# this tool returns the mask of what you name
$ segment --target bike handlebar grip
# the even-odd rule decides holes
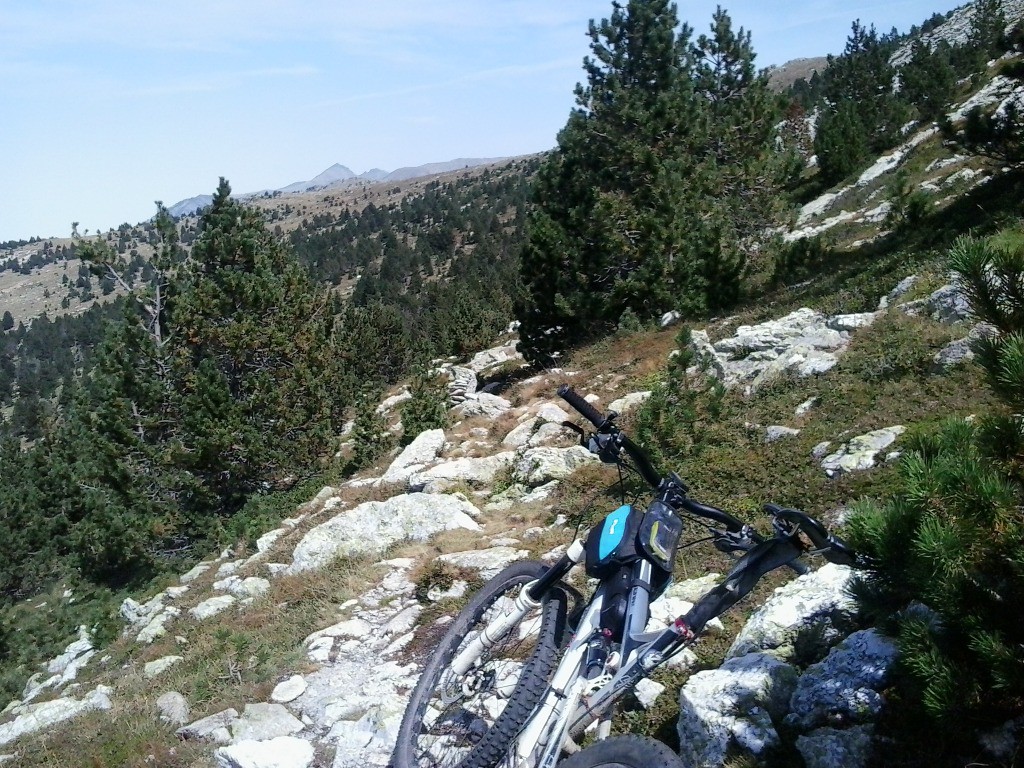
[[[568,384],[561,384],[557,390],[557,394],[589,421],[599,430],[605,423],[607,419],[600,413],[588,402],[571,388]]]

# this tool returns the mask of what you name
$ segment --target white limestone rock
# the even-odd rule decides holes
[[[220,613],[228,608],[235,603],[237,598],[231,595],[222,595],[208,598],[189,610],[189,614],[195,619],[201,621],[209,618]]]
[[[507,400],[498,396],[486,393],[480,393],[467,398],[464,402],[452,409],[453,413],[459,418],[464,419],[480,416],[492,420],[497,419],[511,409],[511,403]]]
[[[257,552],[262,555],[269,551],[280,537],[289,531],[289,528],[283,527],[269,531],[258,538],[256,544]]]
[[[233,595],[239,599],[254,598],[261,596],[270,590],[270,581],[261,577],[249,577],[236,581],[228,587],[228,591]]]
[[[276,685],[271,694],[271,701],[282,704],[290,702],[302,695],[308,687],[306,682],[302,676],[296,674],[282,681]]]
[[[406,482],[413,473],[436,461],[445,444],[445,437],[443,429],[434,429],[422,432],[407,446],[403,450],[389,466],[381,478],[382,483],[397,484]]]
[[[837,642],[852,623],[854,604],[847,591],[853,576],[852,568],[829,563],[814,571],[803,575],[775,590],[774,594],[750,617],[734,641],[728,652],[730,658],[764,650],[784,660],[791,660],[800,655],[802,662],[816,661],[824,655],[826,649]],[[796,648],[799,642],[806,642],[810,637],[818,641],[805,648]]]
[[[503,345],[479,352],[466,364],[467,368],[478,374],[512,361],[520,361],[524,358],[517,348],[518,341],[513,340]]]
[[[865,312],[863,313],[858,313],[833,316],[827,320],[826,325],[830,328],[837,331],[855,331],[872,325],[879,316],[880,312]]]
[[[411,400],[413,396],[410,390],[406,387],[396,395],[384,399],[376,408],[376,413],[382,415],[387,413],[403,403]]]
[[[796,409],[794,414],[797,418],[805,415],[820,403],[820,397],[812,397],[800,404]]]
[[[639,681],[634,687],[633,692],[640,704],[646,709],[650,709],[655,703],[657,699],[665,690],[665,686],[652,680],[646,678]]]
[[[212,567],[210,563],[200,563],[184,574],[179,577],[179,582],[182,584],[189,584],[206,572]]]
[[[174,726],[182,726],[187,723],[190,717],[190,708],[186,699],[180,692],[170,691],[161,695],[156,702],[159,720]]]
[[[738,749],[756,756],[780,743],[772,719],[782,718],[797,679],[797,669],[767,654],[752,653],[741,657],[727,659],[720,668],[696,673],[688,679],[679,694],[680,715],[677,725],[680,741],[680,754],[687,765],[702,766],[722,765],[729,749]]]
[[[514,468],[514,479],[532,488],[545,484],[552,480],[562,480],[569,476],[579,467],[599,459],[582,446],[574,446],[567,448],[558,448],[542,446],[526,450],[516,462]]]
[[[100,685],[81,699],[69,697],[22,706],[14,720],[0,725],[0,747],[24,736],[48,729],[57,724],[71,719],[93,710],[109,710],[113,706],[109,697],[112,691],[109,687]]]
[[[896,425],[891,427],[875,430],[856,437],[845,443],[835,452],[824,457],[820,465],[831,478],[841,473],[866,470],[875,466],[879,455],[887,450],[906,429],[903,425]]]
[[[480,514],[477,508],[460,496],[410,493],[379,502],[365,502],[311,529],[295,548],[292,562],[287,572],[293,574],[321,567],[339,556],[348,556],[381,551],[394,542],[405,539],[424,540],[437,532],[459,528],[482,530],[474,518]]]
[[[88,630],[85,626],[79,626],[79,638],[75,641],[70,643],[60,655],[50,661],[47,666],[47,672],[51,674],[61,674],[80,657],[94,649]]]
[[[502,440],[502,445],[513,449],[525,447],[530,441],[538,426],[534,418],[514,427]]]
[[[467,551],[443,554],[439,556],[438,560],[458,567],[479,571],[483,579],[490,579],[510,563],[529,556],[528,550],[518,550],[511,547],[492,547],[484,550]]]
[[[313,762],[315,756],[313,744],[295,736],[280,736],[266,741],[247,740],[228,746],[218,748],[214,755],[219,768],[308,768]]]
[[[410,490],[433,494],[440,493],[460,484],[468,484],[475,487],[486,487],[493,483],[496,475],[510,465],[516,458],[515,451],[507,451],[484,457],[465,457],[442,463],[423,471],[412,474],[408,480]]]
[[[817,726],[841,724],[848,725],[873,720],[882,709],[883,701],[881,693],[887,683],[890,670],[897,657],[897,648],[894,641],[878,634],[874,629],[854,632],[830,651],[824,660],[808,668],[800,678],[790,701],[790,714],[785,717],[786,724],[805,732]]]
[[[168,655],[147,663],[144,665],[143,674],[146,679],[152,679],[161,674],[174,665],[184,660],[182,656],[174,655]]]
[[[536,410],[536,418],[546,423],[558,424],[571,419],[570,415],[558,404],[551,402],[547,402],[540,405]]]
[[[282,736],[288,736],[303,730],[306,726],[280,703],[248,703],[245,707],[242,715],[232,723],[230,727],[232,744],[237,744],[248,740],[265,741]]]
[[[643,403],[651,396],[652,391],[642,391],[629,394],[613,401],[609,405],[609,410],[622,414]]]
[[[752,326],[739,326],[733,335],[710,345],[706,332],[693,332],[692,345],[695,351],[708,359],[713,375],[729,387],[742,386],[745,393],[750,394],[782,373],[790,372],[802,377],[817,375],[831,369],[838,361],[838,356],[850,343],[850,331],[829,327],[829,323],[844,327],[864,322],[866,318],[851,319],[853,316],[838,316],[840,320],[831,319],[809,308],[801,308],[781,318]]]
[[[181,610],[173,606],[169,606],[153,617],[145,627],[140,631],[136,637],[136,642],[140,644],[150,644],[156,639],[165,635],[167,630],[165,625],[181,614]]]
[[[228,708],[212,715],[200,719],[190,724],[177,729],[176,735],[183,740],[199,740],[224,744],[231,742],[230,726],[238,719],[238,712],[232,708]]]
[[[765,443],[773,443],[786,438],[795,436],[799,434],[801,430],[781,425],[771,425],[766,428],[766,433],[764,439]]]

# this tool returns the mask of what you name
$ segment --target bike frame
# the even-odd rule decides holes
[[[607,600],[609,587],[607,580],[601,581],[583,612],[576,630],[553,675],[545,695],[521,730],[502,764],[508,768],[553,768],[571,734],[589,726],[593,722],[609,714],[612,705],[641,679],[651,673],[668,655],[690,643],[695,638],[679,621],[665,630],[647,633],[643,632],[650,617],[651,563],[642,559],[632,566],[632,585],[628,593],[621,648],[615,676],[604,674],[592,679],[585,678],[588,648],[600,631],[601,614]],[[507,613],[495,618],[480,634],[476,641],[459,654],[452,666],[454,670],[468,670],[484,648],[498,639],[537,605],[533,600],[520,601]],[[573,555],[574,567],[582,562],[583,544],[578,540],[568,549]],[[522,590],[521,595],[528,594],[528,587]]]

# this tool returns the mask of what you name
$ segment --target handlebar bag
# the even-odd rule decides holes
[[[623,505],[605,517],[601,524],[592,528],[588,535],[585,545],[586,574],[593,578],[603,578],[623,566],[630,565],[641,557],[638,545],[638,536],[645,512],[630,505]]]

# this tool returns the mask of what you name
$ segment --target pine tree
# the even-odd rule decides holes
[[[727,13],[717,10],[709,34],[692,43],[690,27],[679,26],[674,3],[634,0],[626,4],[613,3],[612,17],[590,27],[592,57],[586,59],[587,84],[576,87],[577,106],[538,176],[521,271],[528,295],[517,308],[522,348],[533,361],[546,362],[566,347],[613,330],[627,308],[642,320],[674,308],[693,314],[728,306],[738,297],[746,254],[770,217],[785,166],[774,154],[774,126],[779,116],[764,77],[755,73],[749,33],[733,31]]]
[[[546,359],[567,345],[609,331],[627,306],[643,318],[669,307],[667,269],[675,249],[664,210],[673,200],[663,192],[664,160],[680,119],[678,90],[689,81],[679,71],[688,71],[688,27],[679,31],[675,6],[665,0],[632,0],[624,6],[614,2],[611,17],[589,25],[592,55],[583,61],[588,84],[576,86],[576,107],[558,138],[558,146],[538,174],[535,190],[537,206],[529,225],[529,240],[522,257],[522,274],[530,295],[519,312],[523,345],[535,359]]]
[[[884,625],[898,637],[904,702],[918,702],[925,715],[943,726],[934,746],[940,755],[959,739],[958,747],[974,748],[974,732],[998,726],[1019,713],[1024,697],[1024,616],[1012,607],[1024,590],[1024,429],[1020,414],[1024,398],[1024,238],[1018,231],[998,242],[962,238],[952,247],[951,261],[976,315],[996,328],[996,335],[978,344],[978,357],[991,385],[1007,406],[973,423],[954,419],[935,432],[915,436],[901,464],[905,490],[885,506],[865,502],[850,521],[852,542],[864,553],[867,569],[857,585],[857,597],[867,617]]]
[[[956,76],[950,60],[948,44],[941,42],[932,47],[920,40],[915,40],[911,48],[911,59],[899,70],[900,96],[917,109],[920,119],[927,121],[936,120],[945,115],[945,108],[953,100]]]
[[[343,405],[338,387],[339,369],[333,352],[334,302],[327,292],[315,287],[304,270],[267,230],[258,212],[232,201],[228,184],[223,179],[205,216],[172,309],[174,359],[182,419],[179,443],[180,460],[212,490],[226,511],[231,511],[264,482],[279,483],[291,476],[312,473],[328,446]]]
[[[840,57],[829,56],[824,76],[825,103],[815,142],[815,149],[823,178],[828,183],[839,181],[861,165],[872,154],[878,154],[894,145],[908,116],[907,108],[893,91],[894,68],[889,64],[892,44],[880,39],[873,26],[866,28],[859,21],[854,22],[843,53]]]

